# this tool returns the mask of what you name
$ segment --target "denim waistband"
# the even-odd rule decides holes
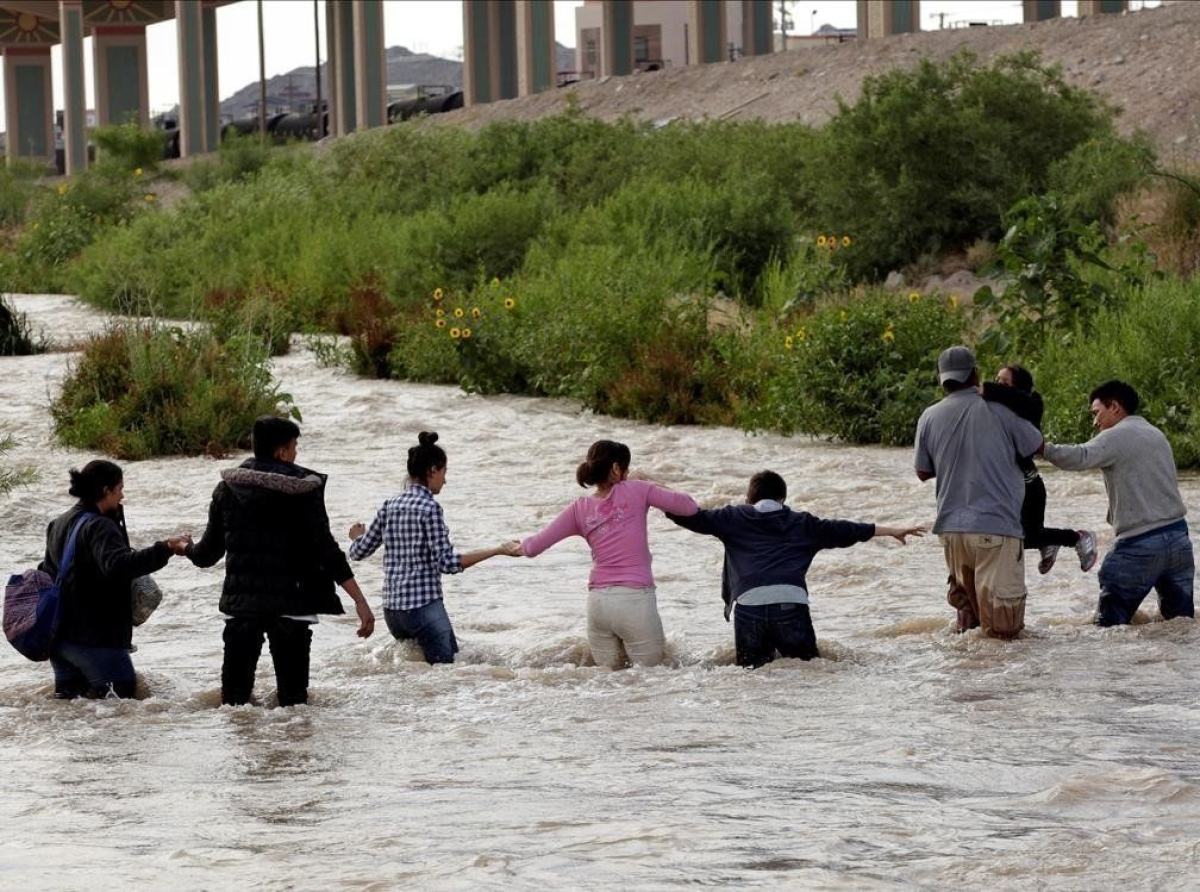
[[[1163,526],[1133,536],[1120,538],[1119,542],[1137,542],[1149,536],[1179,532],[1187,534],[1188,530],[1188,526],[1186,520],[1182,519]]]

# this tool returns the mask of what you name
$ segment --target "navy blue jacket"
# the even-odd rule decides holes
[[[771,585],[792,585],[807,589],[806,574],[816,553],[821,549],[845,547],[866,541],[875,535],[875,525],[843,520],[824,520],[806,512],[795,512],[786,506],[774,511],[760,512],[752,504],[738,504],[714,510],[702,510],[690,516],[667,515],[675,524],[698,533],[711,535],[721,540],[725,547],[725,558],[722,576],[722,596],[726,604],[726,620],[737,597],[751,589]]]

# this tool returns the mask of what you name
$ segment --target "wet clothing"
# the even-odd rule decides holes
[[[345,611],[333,585],[353,578],[346,557],[331,534],[324,500],[325,476],[292,463],[249,458],[238,467],[224,470],[212,496],[207,526],[201,539],[187,547],[185,554],[198,567],[209,567],[225,556],[225,576],[219,608],[227,616],[222,674],[222,703],[233,705],[248,703],[264,637],[270,642],[281,706],[306,703],[312,630],[305,618],[319,614],[341,614]]]
[[[621,668],[627,662],[633,665],[646,666],[658,666],[664,658],[665,636],[657,606],[656,589],[618,586],[589,589],[587,604],[587,636],[594,663],[598,666]]]
[[[730,505],[716,510],[702,510],[689,517],[667,515],[677,524],[691,531],[716,537],[726,546],[721,585],[727,620],[733,615],[737,664],[754,668],[773,660],[777,649],[782,656],[809,660],[819,655],[809,610],[806,574],[818,550],[848,547],[875,537],[875,525],[843,520],[826,520],[805,512],[796,512],[779,502],[763,500],[753,504]]]
[[[779,586],[790,587],[803,597],[776,595],[767,603],[808,603],[806,574],[817,552],[829,548],[843,548],[869,540],[875,535],[875,525],[844,520],[827,520],[805,512],[797,512],[779,502],[760,502],[754,505],[740,504],[713,510],[702,510],[691,516],[667,515],[684,529],[718,538],[726,546],[722,577],[722,593],[728,620],[734,603],[746,598],[748,603],[765,603],[753,596],[756,590]]]
[[[441,578],[442,574],[456,574],[463,571],[461,555],[452,546],[443,510],[427,486],[413,482],[401,493],[383,503],[365,534],[351,544],[348,554],[352,560],[362,560],[373,554],[382,543],[384,550],[383,606],[385,610],[412,610],[443,598]]]
[[[949,393],[922,413],[916,431],[915,466],[917,472],[935,476],[938,514],[933,529],[934,533],[957,532],[1000,535],[1020,539],[1023,534],[1020,521],[1020,510],[1024,495],[1024,478],[1014,461],[1014,456],[1030,457],[1042,442],[1041,434],[1035,426],[1020,418],[1007,407],[985,400],[972,387]]]
[[[462,555],[453,548],[442,508],[430,490],[423,484],[412,482],[404,491],[383,504],[365,534],[351,544],[349,554],[352,560],[362,560],[374,553],[380,545],[384,546],[383,604],[385,621],[394,638],[401,640],[416,640],[429,664],[452,663],[459,646],[444,603],[441,575],[463,572]]]
[[[324,500],[325,476],[294,464],[250,458],[237,467],[223,471],[212,496],[207,527],[201,539],[187,547],[186,554],[197,567],[210,567],[225,556],[225,575],[219,609],[228,616],[263,617],[345,613],[333,584],[354,577],[344,554],[330,532]]]
[[[1025,549],[1039,549],[1055,545],[1062,547],[1074,548],[1079,542],[1080,536],[1077,530],[1058,528],[1046,528],[1045,523],[1045,514],[1047,495],[1044,482],[1032,457],[1016,455],[1015,460],[1025,478],[1025,493],[1021,513],[1021,520]],[[1037,391],[1025,392],[1017,388],[994,382],[985,382],[983,386],[983,398],[1004,405],[1040,430],[1044,411],[1043,400]]]
[[[1151,588],[1157,591],[1161,616],[1165,619],[1194,616],[1194,599],[1195,559],[1186,521],[1182,521],[1134,536],[1119,538],[1106,556],[1099,573],[1101,592],[1095,620],[1099,626],[1128,624]]]
[[[97,515],[93,506],[81,502],[48,524],[46,553],[39,568],[55,578],[72,528],[80,517],[87,513],[95,515],[83,522],[77,534],[74,558],[60,589],[60,621],[50,660],[55,680],[55,697],[63,699],[111,694],[121,697],[133,697],[136,679],[130,655],[133,623],[131,581],[165,567],[172,553],[164,541],[138,551],[131,548],[120,507],[110,515]]]
[[[1130,415],[1082,445],[1045,444],[1044,458],[1064,470],[1101,469],[1109,502],[1107,518],[1118,538],[1138,535],[1182,520],[1187,512],[1178,485],[1175,464],[1170,445],[1163,433],[1140,416]]]
[[[569,536],[583,536],[591,549],[593,564],[588,588],[619,586],[645,588],[654,587],[646,519],[650,506],[678,515],[693,515],[699,508],[690,496],[646,481],[626,480],[614,485],[606,497],[583,496],[568,505],[546,528],[523,541],[522,548],[525,556],[534,557]]]
[[[937,515],[933,529],[939,535],[950,580],[950,601],[957,609],[960,632],[981,624],[986,635],[1005,639],[1015,637],[1023,625],[1025,596],[1021,514],[1025,491],[1024,477],[1013,456],[1029,458],[1043,442],[1039,429],[1006,407],[983,399],[976,389],[970,387],[949,393],[922,413],[917,426],[914,466],[919,476],[932,476],[936,479]]]
[[[459,647],[451,621],[445,608],[444,598],[437,598],[415,608],[405,610],[384,608],[385,623],[396,640],[415,640],[421,648],[427,662],[432,665],[453,663]]]
[[[681,515],[693,515],[699,508],[692,497],[647,481],[625,480],[614,484],[606,496],[582,496],[567,506],[546,528],[521,542],[524,555],[532,558],[569,536],[582,536],[588,543],[592,556],[587,614],[588,642],[596,665],[621,666],[621,649],[631,663],[639,665],[658,665],[664,657],[665,638],[658,610],[648,542],[647,515],[651,507]]]
[[[802,603],[785,602],[781,603],[757,605],[737,604],[734,610],[736,664],[747,668],[758,668],[774,660],[776,655],[786,658],[809,660],[819,656],[815,632],[812,624],[809,606]]]
[[[164,540],[139,551],[131,548],[120,510],[111,516],[99,515],[84,521],[77,536],[74,560],[62,585],[58,640],[86,646],[129,649],[132,642],[132,600],[130,584],[135,577],[153,573],[166,565],[172,553]],[[48,525],[46,553],[38,568],[55,578],[67,539],[77,518],[84,512],[95,513],[93,506],[78,503]]]
[[[1165,435],[1141,416],[1129,415],[1082,445],[1045,444],[1044,457],[1064,470],[1101,469],[1108,497],[1108,519],[1118,539],[1105,557],[1099,573],[1100,592],[1095,621],[1102,626],[1130,623],[1137,608],[1152,588],[1157,592],[1163,619],[1194,615],[1194,552],[1185,519],[1186,509],[1178,484],[1173,453]]]
[[[312,632],[310,623],[285,617],[231,617],[226,620],[223,636],[225,646],[222,669],[222,703],[229,705],[244,705],[250,701],[264,637],[268,640],[276,678],[278,705],[282,707],[306,703],[307,695]]]

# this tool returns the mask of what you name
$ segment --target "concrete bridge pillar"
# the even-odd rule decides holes
[[[857,31],[859,39],[869,39],[907,33],[920,33],[920,0],[857,0]]]

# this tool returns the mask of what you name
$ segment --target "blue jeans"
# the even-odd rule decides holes
[[[390,632],[396,639],[403,640],[415,639],[424,652],[426,662],[433,664],[454,662],[454,655],[459,649],[453,628],[442,599],[438,598],[419,607],[405,610],[395,609],[384,609],[384,618]]]
[[[757,668],[774,660],[776,651],[783,657],[809,660],[819,656],[808,605],[796,603],[781,603],[762,605],[736,605],[733,612],[737,666]]]
[[[1194,555],[1185,520],[1134,537],[1119,539],[1106,556],[1099,572],[1101,591],[1095,621],[1100,626],[1128,624],[1141,603],[1152,588],[1157,591],[1161,613],[1164,619],[1194,616],[1193,588],[1195,572]]]
[[[58,641],[52,650],[50,659],[55,681],[55,697],[59,699],[72,699],[83,696],[92,697],[106,697],[110,691],[118,697],[131,698],[135,696],[136,677],[128,649],[91,646]]]

